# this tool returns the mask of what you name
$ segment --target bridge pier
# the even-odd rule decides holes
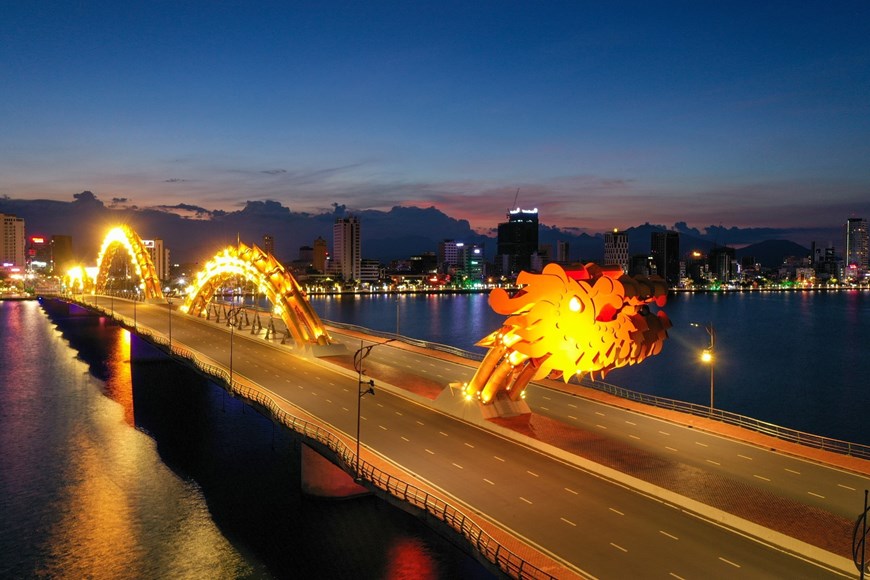
[[[312,496],[335,499],[344,499],[372,493],[364,487],[356,483],[350,475],[324,457],[316,450],[304,443],[297,443],[301,448],[300,458],[301,466],[301,487],[303,492]]]

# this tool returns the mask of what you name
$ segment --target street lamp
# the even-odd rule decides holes
[[[355,472],[355,481],[361,480],[360,473],[360,437],[361,403],[362,397],[368,394],[374,395],[374,383],[373,379],[369,379],[366,383],[367,387],[363,392],[362,387],[363,383],[362,376],[364,374],[363,367],[363,360],[368,357],[374,347],[380,344],[385,344],[396,339],[390,339],[382,343],[377,343],[367,346],[363,346],[363,341],[360,342],[361,346],[355,353],[353,358],[355,371],[356,369],[358,373],[358,388],[357,411],[356,447]]]
[[[172,309],[172,301],[170,297],[167,297],[168,311],[168,323],[169,345],[169,350],[171,355],[172,349],[172,323],[171,325],[172,319],[171,315]]]
[[[237,315],[239,308],[237,307],[231,307],[227,313],[227,324],[231,327],[230,338],[229,363],[229,385],[232,389],[233,381],[233,353],[234,331],[237,321]]]
[[[710,411],[712,415],[714,408],[714,357],[715,335],[715,330],[712,322],[710,322],[705,324],[691,323],[691,326],[704,328],[707,332],[710,338],[710,345],[702,351],[701,358],[702,362],[708,363],[710,367]]]

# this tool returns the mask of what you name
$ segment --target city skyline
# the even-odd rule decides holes
[[[868,67],[868,6],[862,3],[743,6],[633,6],[623,9],[554,4],[545,7],[506,3],[405,8],[402,4],[332,4],[320,9],[190,3],[180,6],[127,6],[97,2],[81,7],[21,4],[8,9],[0,26],[5,40],[2,74],[5,98],[0,105],[0,194],[16,199],[69,199],[73,192],[91,190],[115,207],[191,206],[235,212],[248,201],[276,200],[294,211],[319,213],[338,203],[353,210],[432,205],[485,233],[496,227],[509,207],[539,207],[546,224],[593,233],[650,222],[670,225],[680,220],[700,229],[719,223],[738,227],[840,227],[847,217],[870,215]]]

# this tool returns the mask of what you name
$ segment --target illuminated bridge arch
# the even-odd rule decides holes
[[[218,289],[222,287],[225,281],[239,275],[255,284],[274,306],[274,311],[282,320],[298,344],[308,344],[329,345],[330,339],[323,324],[307,300],[297,281],[271,254],[267,254],[256,246],[251,247],[239,242],[238,246],[229,246],[214,256],[197,275],[195,282],[187,290],[188,296],[181,310],[194,316],[201,316]]]
[[[122,225],[114,228],[107,234],[103,242],[98,258],[99,269],[96,281],[96,292],[101,293],[105,291],[107,285],[110,265],[120,247],[126,249],[138,277],[140,287],[144,292],[145,300],[154,299],[162,300],[164,298],[156,270],[149,254],[141,239],[133,229],[126,225]]]

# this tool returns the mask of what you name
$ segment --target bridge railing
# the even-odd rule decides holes
[[[719,409],[711,409],[709,405],[703,405],[676,400],[638,392],[600,381],[584,377],[580,384],[618,397],[665,409],[677,411],[716,420],[775,437],[782,440],[824,450],[870,460],[870,446],[826,437],[808,433]]]
[[[421,510],[443,522],[467,540],[485,558],[505,574],[517,579],[542,579],[551,580],[555,577],[537,567],[503,545],[461,510],[448,502],[360,458],[358,477],[375,487]],[[343,470],[353,476],[357,463],[356,452],[339,437],[324,427],[296,416],[283,409],[262,389],[249,386],[231,378],[225,368],[201,360],[191,351],[174,343],[170,346],[168,338],[140,327],[136,332],[153,343],[164,347],[176,356],[185,359],[202,372],[222,380],[233,394],[255,402],[271,413],[273,417],[283,425],[325,448],[335,456]],[[126,326],[133,328],[133,321],[115,313],[115,318]]]

